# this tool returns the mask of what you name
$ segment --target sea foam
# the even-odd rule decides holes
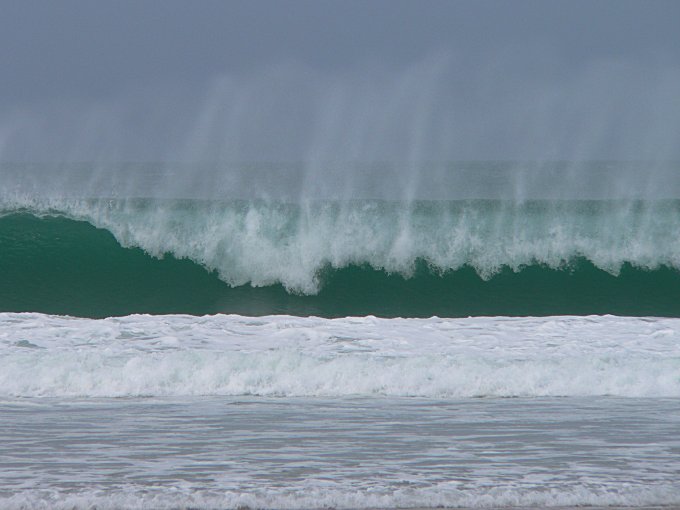
[[[440,319],[383,319],[372,317],[328,319],[285,316],[249,317],[226,315],[198,317],[178,315],[156,316],[137,315],[97,320],[35,314],[0,313],[0,397],[117,397],[214,395],[319,396],[405,396],[443,398],[536,396],[565,396],[680,397],[680,319],[613,317],[615,316]]]
[[[453,482],[440,484],[426,488],[406,488],[394,490],[378,487],[362,490],[336,483],[319,481],[305,484],[301,487],[283,489],[277,488],[247,493],[227,490],[192,491],[183,487],[147,487],[142,490],[132,487],[111,491],[98,490],[63,492],[37,490],[0,498],[0,504],[8,510],[31,508],[56,510],[101,509],[181,509],[185,508],[206,509],[221,508],[225,509],[262,508],[295,509],[339,508],[343,509],[418,508],[518,508],[557,507],[563,509],[586,506],[646,507],[677,504],[680,494],[677,487],[666,484],[643,485],[634,483],[568,487],[561,489],[542,490],[536,487],[508,487],[464,488]]]

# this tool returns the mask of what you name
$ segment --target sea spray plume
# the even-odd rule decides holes
[[[2,211],[26,209],[36,214],[62,214],[110,230],[123,246],[136,246],[159,258],[168,253],[200,263],[232,285],[282,283],[290,292],[318,293],[323,269],[361,265],[409,276],[419,260],[442,272],[469,265],[487,279],[506,266],[516,271],[535,263],[562,268],[580,256],[615,275],[626,262],[642,268],[677,267],[675,204],[659,200],[680,198],[675,165],[666,161],[679,153],[670,133],[678,133],[678,101],[672,93],[679,71],[653,62],[642,67],[649,70],[641,77],[632,72],[641,67],[602,61],[558,80],[548,74],[529,81],[511,58],[498,58],[485,65],[442,54],[400,70],[370,66],[328,73],[293,62],[218,79],[197,95],[169,89],[152,100],[148,91],[70,109],[64,106],[17,114],[22,126],[5,128],[3,159],[31,157],[44,162],[3,165]],[[567,162],[450,163],[467,155],[524,159],[567,158]],[[649,163],[587,162],[604,155],[624,159],[649,156]],[[120,163],[125,158],[157,159],[159,163]],[[671,114],[657,116],[662,102]],[[66,126],[78,126],[73,136]]]
[[[120,195],[210,198],[267,198],[283,196],[290,200],[334,198],[442,199],[465,194],[466,178],[451,188],[445,178],[452,172],[446,162],[466,160],[552,161],[633,160],[661,163],[680,158],[677,140],[680,106],[675,92],[680,70],[662,60],[648,62],[605,60],[587,63],[565,77],[551,71],[549,53],[534,57],[541,71],[530,75],[523,60],[504,54],[488,55],[474,62],[451,53],[442,53],[410,66],[394,68],[368,63],[344,70],[326,71],[291,62],[223,76],[203,86],[167,85],[98,100],[94,103],[72,101],[39,109],[17,106],[15,113],[5,115],[3,161],[45,161],[45,189],[55,194],[102,195],[113,180]],[[504,199],[524,199],[547,191],[578,199],[584,191],[579,168],[566,168],[547,188],[539,189],[512,175],[501,192]],[[146,168],[123,172],[119,167],[125,161],[163,163],[153,186],[145,185]],[[627,175],[602,185],[613,199],[641,187]],[[650,194],[665,192],[653,174],[644,183]],[[87,163],[91,177],[69,168],[76,163]],[[272,163],[271,172],[253,171],[251,164]],[[387,179],[371,179],[376,165],[381,166]]]
[[[313,134],[304,157],[305,170],[300,199],[327,198],[385,198],[411,200],[417,196],[421,168],[424,163],[435,164],[446,160],[439,148],[445,144],[446,131],[441,126],[443,118],[436,115],[434,106],[441,95],[440,88],[450,60],[446,55],[438,55],[398,72],[389,72],[369,66],[360,72],[342,76],[340,80],[330,78],[317,95]],[[379,173],[386,172],[383,179],[371,181],[369,173]]]

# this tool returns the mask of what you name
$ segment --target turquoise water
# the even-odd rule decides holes
[[[360,203],[343,209],[335,203],[305,217],[299,208],[291,205],[176,203],[146,201],[103,209],[101,202],[74,205],[65,213],[8,211],[0,219],[0,311],[28,311],[94,317],[140,313],[236,313],[246,315],[287,314],[331,317],[362,315],[421,317],[436,316],[598,314],[680,316],[680,273],[676,267],[675,248],[680,239],[680,206],[674,201],[654,205],[589,202],[577,203],[539,203],[511,206],[495,202],[426,204],[407,217],[392,203],[377,212]],[[322,227],[334,228],[341,241],[320,231]],[[410,239],[400,238],[398,229],[409,229]],[[310,245],[303,253],[295,252],[299,244]],[[555,234],[560,221],[564,229]],[[351,234],[362,244],[352,243]]]

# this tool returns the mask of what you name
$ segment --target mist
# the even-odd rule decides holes
[[[147,4],[127,6],[137,22],[110,8],[95,9],[80,2],[66,2],[63,11],[36,5],[8,10],[8,19],[32,19],[45,33],[34,32],[33,40],[6,21],[9,70],[0,103],[0,161],[6,190],[17,178],[34,191],[43,188],[63,194],[184,196],[216,198],[243,196],[302,198],[425,198],[567,196],[677,196],[673,177],[680,159],[680,68],[669,19],[676,6],[658,1],[650,10],[635,2],[590,4],[478,2],[432,3],[429,9],[417,9],[413,2],[395,2],[390,10],[378,10],[379,5],[290,3],[283,7],[266,2],[250,7],[237,1],[228,7],[209,2],[195,12],[182,2],[170,2],[158,10]],[[504,171],[482,169],[473,162],[491,162]],[[35,60],[30,70],[22,63],[28,55]],[[48,25],[50,15],[62,29]]]

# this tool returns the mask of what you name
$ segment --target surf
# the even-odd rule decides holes
[[[247,315],[290,314],[332,317],[362,315],[427,317],[431,316],[597,314],[680,316],[680,201],[537,201],[521,203],[498,201],[391,202],[387,201],[319,202],[308,204],[257,201],[137,200],[77,200],[7,206],[0,215],[0,307],[6,311],[34,311],[92,317],[146,313],[237,313]]]
[[[369,316],[332,319],[280,315],[257,318],[237,315],[192,316],[186,315],[135,315],[97,320],[26,313],[1,313],[0,318],[0,397],[116,397],[237,396],[254,395],[274,397],[418,397],[429,398],[601,396],[638,397],[676,397],[680,392],[680,320],[606,316],[514,317],[477,317],[458,319],[386,319]]]

